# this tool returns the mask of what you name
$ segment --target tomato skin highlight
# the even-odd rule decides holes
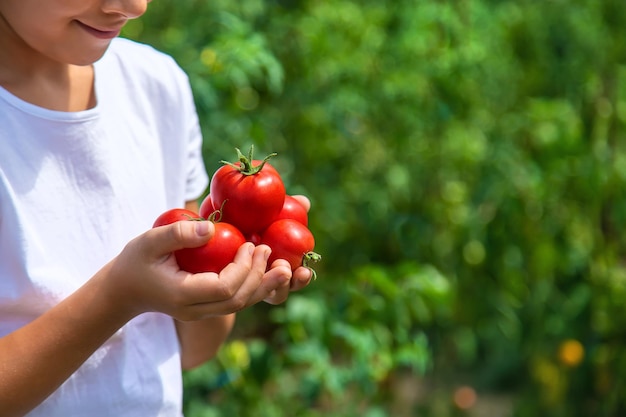
[[[214,208],[221,207],[222,211],[221,221],[235,225],[245,236],[264,230],[273,221],[283,208],[286,193],[284,184],[278,172],[267,161],[259,172],[251,175],[244,174],[236,167],[242,167],[240,162],[230,165],[224,165],[215,172],[210,183],[210,195]],[[254,168],[263,162],[258,160],[253,160],[251,164]]]
[[[227,223],[219,222],[214,224],[215,233],[206,244],[196,248],[187,248],[176,251],[175,256],[180,268],[190,273],[213,272],[218,273],[224,269],[228,264],[232,262],[238,250],[246,241],[242,233],[237,228]]]
[[[283,259],[290,263],[292,271],[303,265],[303,261],[306,255],[314,250],[315,241],[312,233],[307,227],[298,221],[293,219],[279,219],[271,224],[263,233],[261,237],[261,243],[268,245],[272,250],[270,257],[268,260],[268,266],[278,259]]]
[[[164,212],[159,216],[157,218],[153,224],[153,227],[161,226],[173,223],[178,221],[195,220],[202,220],[201,216],[194,212],[190,210],[182,208],[173,208],[175,209],[170,209]]]
[[[275,220],[286,219],[293,219],[298,221],[304,225],[308,227],[308,214],[306,208],[295,198],[286,194],[282,210],[280,211]]]

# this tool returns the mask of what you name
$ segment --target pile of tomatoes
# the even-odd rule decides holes
[[[267,244],[272,250],[267,266],[277,259],[286,259],[294,270],[301,266],[310,267],[310,262],[317,262],[321,256],[313,251],[315,244],[314,237],[308,227],[308,211],[297,199],[286,193],[285,186],[279,173],[268,161],[275,153],[269,155],[263,160],[253,160],[253,147],[246,157],[237,148],[238,162],[233,163],[222,160],[223,165],[212,176],[208,195],[202,202],[198,213],[186,209],[178,208],[170,209],[159,216],[154,223],[154,227],[181,221],[210,220],[214,222],[215,234],[205,245],[197,248],[187,248],[174,252],[180,268],[193,273],[206,272],[219,272],[233,260],[239,247],[247,241],[257,244]]]

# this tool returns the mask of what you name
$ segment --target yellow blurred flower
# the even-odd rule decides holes
[[[569,339],[562,342],[559,348],[558,355],[560,362],[566,366],[571,367],[575,367],[579,365],[582,361],[585,353],[584,348],[581,343],[577,340],[573,339]]]

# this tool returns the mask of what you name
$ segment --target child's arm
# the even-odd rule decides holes
[[[265,271],[268,248],[261,246],[254,248],[252,244],[243,245],[237,254],[234,265],[220,274],[191,274],[180,270],[172,254],[173,250],[201,245],[209,239],[213,231],[209,222],[180,222],[150,230],[130,242],[121,253],[74,293],[31,323],[0,339],[0,417],[22,415],[38,405],[59,386],[100,346],[130,319],[144,312],[155,311],[166,313],[179,320],[197,320],[226,315],[261,301],[290,278],[282,276],[266,276]]]

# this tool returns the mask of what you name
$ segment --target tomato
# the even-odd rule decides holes
[[[174,252],[177,261],[180,268],[191,273],[210,272],[214,272],[218,273],[233,260],[239,247],[245,243],[246,241],[242,233],[234,226],[223,222],[214,223],[215,233],[207,243],[199,247],[182,249]],[[161,226],[181,221],[191,221],[204,220],[202,217],[190,210],[177,208],[171,209],[161,214],[154,223],[153,227]]]
[[[214,223],[215,233],[205,245],[199,247],[182,249],[175,252],[176,259],[181,269],[192,273],[209,272],[213,272],[218,273],[225,268],[228,264],[232,262],[238,250],[246,241],[242,233],[232,225],[224,222]]]
[[[261,237],[261,243],[268,245],[272,250],[268,263],[269,266],[277,259],[284,259],[289,262],[290,266],[294,270],[301,266],[308,266],[311,261],[318,261],[321,257],[313,251],[315,244],[313,235],[307,227],[298,221],[293,219],[281,219],[272,223],[263,233]]]
[[[174,208],[167,211],[158,216],[153,225],[153,227],[161,226],[173,223],[178,221],[189,220],[201,220],[201,217],[196,213],[190,210],[182,208]]]
[[[293,219],[298,221],[304,225],[308,227],[308,214],[306,208],[295,198],[286,194],[283,207],[275,219],[275,220],[284,219]]]
[[[252,242],[255,246],[258,246],[260,243],[261,245],[261,237],[260,233],[252,233],[246,237],[248,242]]]
[[[215,206],[214,208],[211,198],[209,193],[201,203],[200,207],[199,208],[199,213],[202,218],[207,219],[216,211]]]
[[[285,186],[278,172],[267,161],[273,154],[261,161],[252,159],[252,150],[247,158],[237,149],[239,162],[233,164],[227,162],[214,173],[210,183],[210,197],[214,208],[221,207],[222,215],[220,220],[235,225],[245,236],[264,230],[276,217],[283,208],[285,197]]]

